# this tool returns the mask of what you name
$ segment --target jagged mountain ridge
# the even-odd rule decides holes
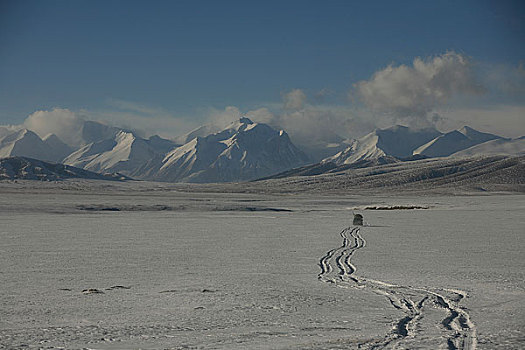
[[[445,157],[479,144],[496,139],[501,139],[501,137],[496,135],[480,132],[469,127],[466,126],[460,129],[452,131],[441,135],[422,145],[413,151],[413,155],[424,155],[430,157]]]
[[[392,156],[398,158],[406,158],[413,155],[413,150],[417,147],[442,134],[434,128],[418,129],[412,129],[408,127],[399,125],[396,125],[392,127],[384,129],[378,129],[373,132],[373,134],[377,135],[377,147],[385,152],[387,156]]]
[[[27,129],[21,129],[7,134],[0,138],[0,158],[19,156],[23,156],[38,159],[55,162],[61,161],[65,156],[71,152],[71,148],[64,143],[53,134],[51,134],[42,139],[35,133]]]
[[[174,140],[178,143],[182,145],[187,143],[191,141],[197,137],[205,137],[212,134],[217,133],[221,131],[220,127],[214,124],[205,124],[185,134],[176,137]]]
[[[79,131],[79,143],[82,147],[74,148],[64,143],[54,133],[41,138],[32,131],[18,127],[0,127],[0,157],[23,156],[56,162],[62,162],[96,172],[120,172],[138,179],[174,182],[215,182],[244,181],[277,175],[281,177],[298,175],[307,176],[380,165],[451,154],[455,157],[464,157],[483,154],[521,155],[525,153],[523,139],[511,140],[465,127],[444,134],[434,129],[413,130],[404,126],[396,126],[385,129],[378,129],[357,140],[347,140],[337,139],[335,150],[346,147],[335,155],[326,158],[320,163],[312,164],[306,155],[292,143],[287,133],[262,123],[254,123],[246,117],[221,130],[212,124],[200,127],[177,139],[188,142],[181,144],[155,135],[147,139],[130,130],[118,128],[93,121],[85,121]],[[324,153],[327,149],[326,145],[319,145],[315,139],[311,143],[323,148]]]
[[[87,145],[74,152],[64,159],[65,164],[97,172],[121,172],[127,175],[142,175],[136,171],[144,164],[153,159],[158,159],[168,149],[179,145],[155,136],[149,139],[144,139],[134,134],[133,132],[120,130],[113,137],[94,142]]]
[[[425,148],[439,150],[439,156],[469,157],[483,155],[494,155],[517,156],[525,154],[525,143],[522,139],[510,140],[492,134],[480,132],[467,126],[444,134],[434,129],[412,130],[402,126],[395,126],[387,129],[379,129],[351,143],[349,147],[333,156],[326,158],[322,162],[290,170],[268,177],[272,178],[281,178],[297,176],[308,176],[341,172],[350,169],[356,169],[403,162],[435,157],[419,151]],[[418,147],[418,143],[426,141],[427,142]],[[415,146],[415,150],[410,149]]]
[[[91,143],[74,152],[65,159],[64,163],[97,172],[120,172],[138,179],[175,182],[217,182],[250,180],[306,164],[308,160],[307,156],[294,145],[284,131],[278,131],[265,124],[253,122],[247,118],[242,118],[223,130],[202,137],[198,136],[183,145],[155,136],[148,139],[144,139],[129,131],[121,130],[111,137]]]
[[[54,134],[49,134],[42,139],[46,145],[47,144],[53,151],[53,154],[50,160],[60,162],[66,157],[74,151],[75,149],[65,143],[59,138]]]
[[[308,157],[293,144],[287,134],[282,130],[278,131],[263,123],[253,123],[249,118],[242,118],[221,131],[204,137],[196,137],[184,145],[167,154],[163,160],[158,172],[153,178],[162,181],[211,182],[224,182],[250,180],[275,173],[308,163]]]
[[[2,127],[2,157],[8,157],[14,155],[24,156],[53,161],[61,161],[68,165],[96,172],[118,172],[141,179],[164,181],[214,182],[249,180],[305,164],[310,160],[303,152],[293,145],[286,132],[276,130],[266,124],[254,123],[247,118],[243,118],[219,132],[206,134],[211,128],[198,129],[204,136],[195,137],[185,144],[181,145],[155,135],[146,140],[132,131],[109,126],[98,122],[86,121],[79,132],[79,144],[85,144],[76,150],[65,144],[55,135],[47,135],[43,141],[36,133],[25,129],[14,131]],[[12,152],[13,148],[19,152]]]
[[[82,125],[81,135],[82,139],[82,143],[85,145],[92,143],[94,143],[108,139],[114,138],[120,131],[130,132],[130,130],[114,127],[99,122],[93,121],[84,121]]]
[[[353,141],[347,148],[331,157],[326,158],[321,162],[325,163],[332,162],[339,166],[351,164],[362,164],[366,166],[393,163],[412,156],[413,149],[434,138],[442,133],[434,129],[411,130],[410,128],[403,126],[397,125],[390,128],[384,129],[377,129],[361,138]]]

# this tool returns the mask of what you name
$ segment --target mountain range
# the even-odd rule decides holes
[[[407,127],[398,125],[385,129],[377,129],[361,138],[353,141],[346,149],[330,157],[324,159],[322,162],[332,162],[338,165],[360,164],[365,166],[397,162],[401,159],[412,157],[415,148],[441,135],[437,130],[431,129],[413,130]]]
[[[294,145],[285,131],[274,129],[264,123],[253,123],[249,118],[241,118],[240,120],[231,124],[225,130],[202,137],[198,136],[180,147],[175,148],[165,156],[153,179],[167,181],[204,182],[226,182],[251,180],[277,173],[281,171],[306,164],[309,160],[308,156]]]
[[[321,162],[290,170],[274,175],[269,178],[280,178],[294,176],[311,176],[379,165],[405,162],[429,158],[452,157],[450,158],[468,157],[480,155],[495,155],[516,156],[525,155],[525,138],[509,139],[487,133],[483,133],[467,126],[447,133],[442,133],[434,129],[425,129],[413,130],[407,127],[397,125],[386,129],[378,129],[358,139],[352,141],[347,148],[330,157],[325,158]]]
[[[13,157],[26,157],[63,164],[98,173],[118,173],[138,179],[173,182],[225,182],[248,181],[268,177],[281,177],[301,175],[316,175],[324,173],[436,157],[468,157],[481,154],[492,155],[525,155],[525,138],[509,139],[487,133],[480,132],[467,126],[447,133],[442,133],[433,128],[416,130],[399,125],[384,129],[378,129],[358,139],[350,140],[336,137],[329,147],[317,140],[307,147],[308,155],[296,146],[285,131],[276,129],[264,123],[255,123],[244,117],[223,128],[208,124],[171,140],[154,135],[148,138],[141,137],[135,131],[106,125],[95,121],[85,121],[78,135],[80,147],[69,146],[52,133],[42,138],[29,129],[0,127],[0,158]],[[326,154],[331,148],[334,153],[317,163],[312,160],[321,154]]]

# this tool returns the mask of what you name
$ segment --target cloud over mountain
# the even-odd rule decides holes
[[[284,108],[288,110],[298,110],[303,108],[305,104],[307,99],[305,93],[300,89],[294,89],[289,92],[283,95]]]
[[[449,52],[428,59],[414,58],[412,66],[403,65],[395,66],[391,65],[376,72],[369,80],[357,82],[355,86],[358,96],[365,105],[374,111],[392,114],[398,118],[412,118],[416,119],[426,118],[427,114],[457,95],[465,94],[469,95],[483,93],[484,89],[475,79],[471,62],[466,56],[453,52]]]
[[[333,91],[328,87],[318,90],[295,88],[281,93],[282,102],[258,105],[252,110],[230,106],[221,109],[206,107],[196,110],[194,115],[178,115],[166,109],[136,102],[109,98],[106,102],[107,106],[92,110],[71,110],[63,108],[35,111],[20,125],[0,128],[0,134],[9,133],[10,129],[26,128],[35,132],[42,138],[52,133],[71,146],[78,147],[89,143],[82,136],[84,121],[99,121],[105,125],[112,125],[131,131],[141,137],[157,134],[167,138],[185,139],[203,132],[218,131],[245,115],[257,122],[266,123],[276,128],[287,130],[292,140],[314,158],[323,158],[340,146],[344,148],[350,139],[359,138],[377,128],[386,128],[396,124],[418,128],[435,127],[442,131],[449,131],[464,125],[472,125],[484,131],[496,132],[515,137],[523,135],[523,107],[522,102],[524,74],[523,63],[511,66],[486,67],[460,53],[448,52],[437,56],[415,58],[411,64],[388,66],[375,72],[369,79],[357,82],[354,86],[352,103],[345,99],[342,91]],[[494,104],[494,96],[504,96],[510,103]],[[482,83],[477,82],[476,77],[480,77]]]
[[[315,159],[321,159],[334,152],[332,147],[348,138],[362,136],[375,128],[374,124],[367,120],[356,115],[349,106],[318,105],[309,103],[308,99],[304,91],[300,89],[294,89],[283,95],[282,107],[273,109],[263,108],[246,112],[247,116],[255,121],[265,123],[289,131],[292,141],[305,150]]]
[[[84,120],[75,113],[69,109],[55,108],[49,111],[43,110],[37,111],[28,116],[24,122],[24,126],[38,134],[42,138],[52,133],[58,136],[62,140],[68,144],[76,146],[80,145],[81,139],[81,131]]]

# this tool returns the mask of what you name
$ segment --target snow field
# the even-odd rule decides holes
[[[4,191],[2,198],[16,206],[0,205],[0,263],[3,282],[0,286],[0,347],[12,349],[21,348],[115,349],[130,348],[304,349],[401,348],[435,348],[518,349],[523,344],[524,294],[523,232],[525,203],[522,195],[481,196],[375,197],[264,196],[233,194],[193,194],[177,192],[149,193],[127,191],[99,194],[59,190],[43,192]],[[348,208],[372,205],[420,205],[431,209],[415,210],[362,211],[370,226],[340,234],[352,222]],[[116,212],[78,210],[79,205],[103,205],[124,208]],[[180,209],[168,211],[130,211],[125,208],[150,207],[161,204]],[[244,207],[283,208],[293,212],[245,211]],[[474,330],[475,341],[465,341],[468,335]],[[103,293],[82,292],[91,288]],[[333,278],[337,283],[323,283]]]

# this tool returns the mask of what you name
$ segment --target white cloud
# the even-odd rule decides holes
[[[134,131],[141,136],[148,136],[154,134],[170,138],[188,131],[198,126],[198,122],[184,118],[178,118],[162,109],[150,107],[127,101],[117,100],[110,100],[110,104],[114,107],[103,110],[84,110],[74,111],[62,108],[55,108],[51,110],[40,110],[30,114],[19,128],[24,127],[36,132],[40,137],[44,137],[51,133],[55,134],[63,141],[75,147],[82,145],[82,128],[84,120],[92,120]]]
[[[210,109],[208,112],[208,120],[215,125],[221,128],[225,127],[229,124],[235,121],[240,119],[243,115],[239,108],[232,106],[227,106],[224,110]]]
[[[119,127],[133,131],[142,137],[147,137],[156,134],[166,138],[170,138],[190,130],[196,126],[194,122],[190,120],[179,118],[169,115],[157,115],[153,116],[124,111],[107,110],[89,111],[81,111],[88,119],[98,121],[110,125]]]
[[[361,136],[374,129],[374,125],[367,120],[359,117],[355,110],[347,106],[309,105],[305,105],[301,110],[288,110],[283,107],[273,112],[266,108],[262,108],[247,112],[246,115],[255,122],[260,122],[269,124],[275,127],[286,130],[297,144],[308,145],[337,142],[343,139]]]
[[[142,114],[148,114],[148,115],[161,113],[165,113],[165,111],[159,108],[152,107],[143,105],[135,102],[118,99],[112,98],[107,99],[107,103],[111,106],[117,107],[118,109],[141,113]]]
[[[294,89],[289,92],[283,95],[284,108],[288,110],[299,110],[303,108],[307,101],[307,99],[305,93],[300,89]]]
[[[310,103],[302,89],[293,89],[283,94],[281,104],[266,104],[267,108],[260,108],[244,113],[252,120],[269,124],[287,131],[297,144],[317,144],[335,141],[340,137],[345,138],[359,137],[377,127],[385,128],[397,123],[418,128],[433,125],[444,131],[466,125],[486,131],[513,137],[525,134],[525,108],[523,104],[525,93],[525,69],[523,64],[512,66],[485,66],[480,70],[484,85],[480,85],[475,78],[473,64],[466,56],[452,52],[428,58],[416,58],[411,65],[390,66],[378,71],[368,80],[354,84],[354,94],[364,105],[347,106],[322,104],[325,98],[335,94],[326,87],[312,96],[314,103]],[[230,106],[223,109],[201,109],[200,114],[192,117],[176,115],[162,108],[148,106],[133,102],[109,98],[106,109],[73,111],[61,108],[36,111],[27,118],[23,125],[44,137],[50,133],[54,133],[69,144],[78,146],[83,120],[103,121],[108,124],[135,130],[143,130],[142,135],[158,134],[170,138],[183,134],[207,122],[221,128],[244,115],[238,107]],[[502,96],[512,103],[504,106]],[[485,91],[489,92],[480,99],[479,95]],[[480,64],[476,64],[476,69],[480,69]]]
[[[0,125],[0,139],[1,139],[6,136],[21,129],[23,127],[20,125]]]
[[[265,108],[260,108],[256,110],[246,112],[247,116],[254,121],[259,122],[267,123],[275,127],[286,130],[297,144],[308,145],[338,142],[342,139],[361,136],[365,133],[373,130],[373,125],[368,121],[357,117],[352,108],[347,106],[321,105],[313,105],[308,103],[306,95],[302,89],[294,89],[282,95],[283,99],[281,106],[277,106],[272,110]],[[314,98],[322,98],[332,93],[328,89],[322,89]]]
[[[196,120],[181,116],[177,116],[162,108],[150,106],[131,101],[116,99],[113,98],[106,100],[110,108],[92,111],[83,110],[82,113],[88,119],[102,121],[108,124],[136,131],[140,136],[148,136],[157,134],[163,137],[170,138],[184,133],[194,128],[199,124]]]
[[[260,108],[255,110],[249,111],[245,114],[245,115],[253,121],[261,123],[265,123],[269,124],[273,122],[275,119],[275,114],[270,111],[269,109],[264,107],[265,108]]]
[[[469,95],[482,93],[485,89],[477,83],[472,70],[472,64],[468,58],[454,52],[450,52],[427,59],[415,58],[412,66],[402,65],[395,67],[391,65],[375,73],[370,80],[357,82],[354,86],[359,98],[373,111],[389,114],[396,118],[426,119],[429,113],[446,103],[453,97],[464,94]]]
[[[81,139],[81,132],[83,119],[74,112],[68,109],[56,108],[49,111],[40,110],[33,113],[27,117],[23,124],[27,128],[37,133],[40,137],[44,137],[51,133],[56,134],[60,139],[69,144],[76,146],[80,145]]]
[[[363,129],[369,132],[371,128],[366,127],[362,120],[356,117],[352,110],[348,108],[332,106],[310,106],[301,110],[281,114],[279,117],[279,124],[293,136],[298,142],[303,144],[314,143],[325,143],[338,142],[339,138],[346,138],[359,136],[363,133]]]

